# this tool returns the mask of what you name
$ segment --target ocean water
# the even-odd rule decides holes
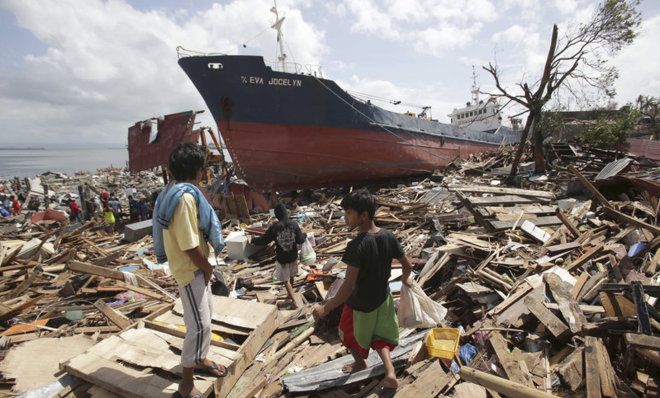
[[[92,171],[110,166],[119,167],[126,167],[128,159],[128,149],[123,148],[119,149],[56,149],[34,150],[0,150],[0,179],[5,179],[11,177],[32,177],[48,171],[61,172],[71,175],[78,171]]]

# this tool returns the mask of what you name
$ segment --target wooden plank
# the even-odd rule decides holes
[[[117,280],[124,281],[124,277],[122,272],[107,268],[102,267],[87,263],[72,260],[67,264],[67,268],[72,271],[80,273],[85,273],[87,274],[100,276]]]
[[[487,230],[492,231],[492,228],[489,223],[481,214],[481,213],[476,210],[473,203],[461,193],[456,193],[457,198],[460,200],[463,205],[474,217],[477,222]]]
[[[219,296],[213,296],[213,311],[212,318],[214,321],[243,328],[255,329],[265,321],[271,314],[275,307],[274,305],[235,299]],[[182,314],[183,309],[181,299],[176,299],[173,312],[177,314]]]
[[[501,303],[494,307],[492,311],[495,315],[500,313],[532,291],[532,287],[526,282],[523,282],[517,289],[514,293]]]
[[[528,386],[474,369],[463,365],[459,372],[461,379],[465,381],[471,382],[510,397],[523,398],[557,398],[556,396]]]
[[[64,365],[66,372],[123,397],[136,398],[170,398],[177,389],[177,383],[157,375],[121,365],[115,362],[94,354],[85,354],[74,358]],[[196,380],[196,387],[207,396],[211,393],[212,381]]]
[[[570,336],[569,328],[549,310],[545,307],[543,303],[535,297],[530,295],[524,299],[525,304],[532,313],[550,332],[556,338],[561,341],[564,340]]]
[[[578,248],[580,248],[582,245],[576,242],[570,242],[551,246],[547,246],[546,249],[551,253],[559,253],[572,250]]]
[[[278,324],[278,318],[277,307],[270,306],[272,310],[265,319],[249,336],[241,346],[240,352],[241,358],[236,361],[228,368],[226,376],[216,380],[214,388],[216,398],[225,398],[238,380],[255,358],[259,350],[276,329]]]
[[[491,216],[501,214],[506,214],[519,216],[522,211],[523,214],[527,214],[544,215],[542,214],[550,215],[555,214],[557,207],[553,205],[552,206],[536,204],[528,205],[509,207],[487,206],[482,208],[486,213],[485,215]]]
[[[457,384],[454,388],[454,398],[487,398],[487,392],[485,388],[476,384],[468,382],[462,382],[464,383]]]
[[[572,391],[577,391],[584,383],[584,348],[581,347],[572,351],[558,366],[558,373],[564,382],[569,386]]]
[[[182,330],[171,326],[166,324],[161,323],[147,320],[144,320],[145,327],[161,332],[169,334],[184,339],[186,333]],[[222,341],[211,338],[211,345],[214,346],[233,351],[237,351],[240,347],[234,344],[229,343]]]
[[[501,195],[512,195],[527,196],[535,198],[555,199],[555,195],[549,191],[543,191],[513,188],[486,186],[480,185],[478,186],[450,186],[447,188],[449,191],[460,192],[485,193],[491,193]]]
[[[589,302],[597,293],[597,291],[594,292],[594,288],[598,289],[600,285],[606,281],[607,272],[599,272],[591,276],[584,285],[576,299],[578,301],[585,301]],[[591,294],[594,296],[590,298]]]
[[[636,225],[637,226],[648,230],[655,234],[656,236],[660,235],[660,227],[655,226],[647,223],[634,217],[625,214],[610,207],[606,207],[602,209],[609,215],[613,217],[619,221],[624,223]]]
[[[588,280],[590,278],[590,274],[588,272],[584,271],[583,271],[578,278],[575,284],[571,290],[570,292],[573,297],[577,299],[577,298],[585,284]]]
[[[521,225],[524,221],[532,222],[538,226],[548,226],[557,225],[561,224],[561,220],[559,220],[556,216],[536,217],[535,218],[523,216],[517,224],[517,225]],[[510,229],[516,224],[516,220],[511,221],[490,221],[491,225],[496,231]]]
[[[595,337],[591,336],[586,336],[585,341],[585,358],[584,360],[585,366],[587,393],[587,398],[598,398],[602,397],[601,392],[601,385],[599,367],[599,356],[595,344]]]
[[[566,227],[573,236],[575,238],[579,237],[580,235],[579,230],[575,226],[563,212],[562,210],[558,208],[555,214]]]
[[[502,195],[504,196],[482,197],[470,197],[468,200],[472,205],[479,206],[500,205],[515,204],[531,204],[535,203],[542,202],[542,200],[538,198],[527,198],[515,195]]]
[[[609,398],[617,398],[617,393],[615,376],[615,372],[612,366],[610,358],[605,346],[600,338],[595,338],[594,345],[599,359],[598,364],[599,376],[601,384],[601,390],[602,396]]]
[[[445,373],[440,364],[436,359],[427,368],[418,375],[415,381],[399,388],[395,396],[395,397],[402,398],[406,397],[429,398],[437,396],[453,377],[451,374]]]
[[[104,300],[98,299],[94,304],[95,307],[100,310],[103,315],[107,318],[115,325],[121,329],[125,329],[131,325],[131,321],[102,301]]]
[[[498,359],[509,379],[516,383],[532,388],[535,387],[529,374],[525,374],[522,370],[519,363],[509,351],[506,342],[503,337],[499,332],[491,332],[489,341]]]
[[[575,260],[563,267],[568,271],[572,271],[585,263],[590,259],[601,252],[604,248],[604,244],[600,244],[594,247],[587,251],[582,255]]]
[[[660,337],[656,336],[643,335],[641,334],[625,333],[625,339],[628,344],[637,347],[648,349],[655,351],[660,351]]]
[[[7,299],[11,299],[15,298],[19,296],[24,292],[40,277],[43,272],[43,270],[40,266],[36,266],[16,288],[7,295]]]

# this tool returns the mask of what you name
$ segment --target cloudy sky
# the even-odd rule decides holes
[[[275,32],[267,27],[273,22],[272,0],[238,0],[217,2],[202,0],[0,0],[0,141],[5,145],[126,145],[127,128],[136,121],[168,113],[207,108],[177,63],[176,46],[199,51],[262,55],[267,59],[276,59]],[[473,64],[477,66],[478,82],[485,92],[492,83],[479,66],[495,60],[504,72],[507,84],[536,76],[544,60],[553,22],[562,29],[588,19],[598,2],[583,0],[279,0],[278,6],[285,15],[284,32],[289,59],[302,64],[321,64],[326,76],[337,81],[345,88],[405,102],[394,109],[417,111],[412,105],[431,105],[434,118],[447,121],[446,115],[469,99]],[[642,30],[635,43],[610,61],[620,68],[616,101],[621,105],[641,94],[660,96],[660,55],[656,43],[660,35],[660,0],[647,0],[640,6],[643,16]],[[206,125],[213,124],[207,112],[201,118]]]

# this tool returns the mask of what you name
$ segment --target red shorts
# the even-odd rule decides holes
[[[354,326],[353,311],[349,306],[345,304],[342,311],[339,326],[340,335],[342,344],[362,358],[367,359],[369,352],[369,348],[365,348],[359,345],[354,334]],[[370,347],[375,350],[388,347],[391,352],[395,347],[395,345],[389,342],[382,340],[373,340]]]

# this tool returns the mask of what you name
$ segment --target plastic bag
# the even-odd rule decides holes
[[[416,282],[412,282],[412,286],[403,285],[401,291],[401,295],[397,314],[400,327],[411,328],[427,328],[434,327],[440,324],[445,318],[447,311],[445,307],[429,298],[422,289]]]
[[[300,253],[300,261],[305,265],[311,265],[315,263],[316,259],[316,254],[310,242],[306,239],[302,245]]]

